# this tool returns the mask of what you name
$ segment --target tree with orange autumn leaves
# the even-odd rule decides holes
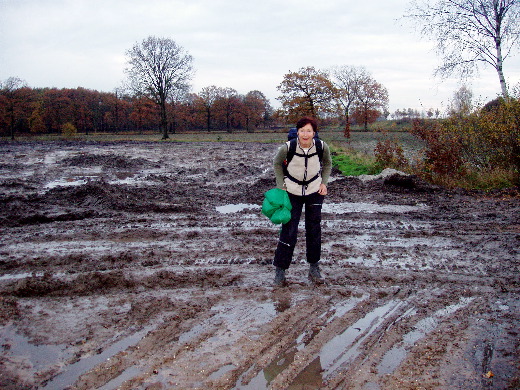
[[[314,117],[322,117],[333,111],[333,107],[332,103],[335,95],[335,89],[328,76],[327,72],[318,70],[311,66],[299,69],[297,72],[290,72],[285,75],[283,80],[277,88],[281,94],[278,99],[282,104],[282,111],[288,122],[296,122],[298,118],[307,115]]]
[[[245,122],[245,127],[247,131],[251,131],[253,127],[257,127],[269,120],[270,115],[272,110],[269,101],[262,92],[255,90],[249,92],[244,96],[242,100],[244,108],[243,110],[243,114]]]
[[[257,127],[266,122],[271,114],[272,109],[268,100],[262,92],[256,90],[248,92],[246,95],[239,95],[236,90],[229,88],[224,88],[213,85],[212,86],[204,87],[199,94],[194,95],[194,109],[202,114],[203,120],[207,131],[224,129],[229,132],[234,128],[244,128],[249,131],[254,127]]]
[[[343,116],[346,124],[344,135],[349,137],[349,126],[352,119],[359,123],[363,123],[366,131],[368,125],[387,112],[388,102],[388,93],[385,87],[374,80],[364,68],[345,66],[334,68],[331,72],[318,70],[313,67],[302,68],[297,72],[290,72],[286,74],[281,84],[277,87],[281,94],[278,98],[282,104],[282,115],[286,117],[288,122],[294,122],[303,115],[310,115],[314,117],[323,118],[339,115]],[[332,72],[332,77],[328,74]]]

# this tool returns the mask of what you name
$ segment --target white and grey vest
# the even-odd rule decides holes
[[[321,162],[316,145],[317,142],[323,142],[320,140],[314,140],[312,145],[306,152],[297,142],[295,153],[285,167],[284,172],[284,181],[287,191],[292,194],[301,196],[311,194],[317,192],[322,182],[321,177]],[[290,141],[286,142],[288,153],[289,155]]]

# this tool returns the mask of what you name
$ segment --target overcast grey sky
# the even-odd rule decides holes
[[[433,43],[421,39],[411,26],[399,20],[405,12],[410,0],[116,0],[0,0],[0,82],[12,77],[19,77],[33,87],[75,88],[79,86],[100,91],[112,91],[124,81],[125,52],[135,44],[150,36],[171,38],[194,57],[195,76],[193,80],[193,92],[198,92],[206,86],[232,87],[242,94],[255,90],[262,91],[275,107],[279,105],[277,88],[286,73],[308,66],[324,70],[337,65],[363,66],[389,91],[390,113],[399,108],[427,109],[432,107],[444,110],[461,83],[455,79],[442,82],[431,75],[440,61],[432,49]],[[493,99],[500,92],[498,78],[493,70],[487,69],[469,84],[477,100]],[[520,81],[520,54],[505,63],[505,75],[512,86]]]

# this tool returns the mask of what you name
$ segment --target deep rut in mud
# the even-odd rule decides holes
[[[317,287],[308,282],[303,233],[300,238],[285,288],[273,288],[271,263],[279,230],[259,212],[264,192],[274,186],[272,161],[277,145],[245,143],[6,143],[0,145],[1,244],[0,251],[0,387],[4,389],[380,389],[520,389],[519,364],[520,328],[519,195],[517,189],[489,194],[442,190],[411,177],[392,174],[364,181],[334,173],[323,211],[322,271],[327,283]]]

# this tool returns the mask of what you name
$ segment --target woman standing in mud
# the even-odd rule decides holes
[[[302,211],[305,205],[306,257],[310,266],[308,275],[310,280],[316,283],[323,283],[319,267],[319,262],[321,254],[321,212],[324,198],[327,193],[327,184],[331,170],[331,160],[329,147],[326,143],[316,138],[317,126],[315,119],[308,117],[304,117],[297,122],[297,138],[288,142],[280,147],[274,159],[274,168],[277,187],[287,191],[292,207],[290,221],[282,226],[279,240],[275,254],[273,263],[276,269],[274,282],[278,287],[286,284],[285,272],[290,266],[297,240],[298,226]]]

